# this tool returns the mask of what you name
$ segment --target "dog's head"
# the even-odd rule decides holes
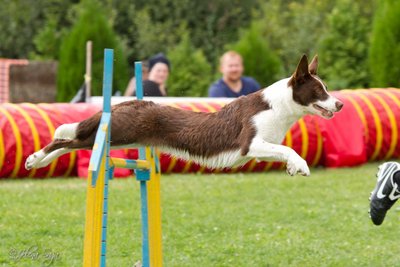
[[[293,92],[293,100],[302,107],[304,112],[308,114],[315,114],[327,119],[333,118],[335,112],[337,112],[341,110],[343,106],[342,102],[328,93],[326,85],[323,82],[317,75],[318,61],[318,56],[314,57],[309,65],[306,55],[303,55],[294,73],[288,82],[288,86],[292,88]]]

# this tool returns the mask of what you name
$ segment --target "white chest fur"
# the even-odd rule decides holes
[[[257,136],[268,142],[276,144],[280,144],[283,140],[287,132],[293,124],[295,122],[300,118],[303,112],[299,109],[297,104],[292,99],[292,92],[287,86],[288,79],[284,79],[272,85],[264,90],[263,96],[265,101],[269,103],[271,109],[263,111],[253,117],[253,122],[257,130]]]
[[[240,149],[228,151],[221,152],[213,156],[207,158],[190,154],[186,151],[176,149],[168,147],[159,147],[160,151],[178,158],[189,161],[190,160],[199,164],[205,166],[212,168],[221,168],[226,167],[239,166],[244,164],[251,159],[250,158],[241,156]]]
[[[269,111],[264,111],[254,116],[253,121],[255,126],[257,130],[257,134],[256,135],[260,137],[264,140],[271,143],[278,144],[282,142],[284,138],[286,133],[293,123],[293,122],[285,119],[278,116],[274,110],[267,110]]]

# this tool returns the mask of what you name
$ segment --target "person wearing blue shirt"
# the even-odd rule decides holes
[[[222,74],[222,78],[213,83],[209,88],[209,97],[238,97],[243,95],[247,95],[257,91],[261,88],[258,82],[254,79],[250,77],[242,76],[244,69],[243,65],[243,61],[241,55],[234,51],[229,51],[224,53],[220,59],[220,71]]]

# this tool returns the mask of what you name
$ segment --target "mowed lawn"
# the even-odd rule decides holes
[[[197,266],[201,267],[222,266],[400,266],[400,255],[399,251],[400,221],[399,205],[392,208],[383,224],[378,227],[373,225],[368,216],[369,194],[375,185],[375,175],[378,162],[353,168],[330,169],[314,168],[310,177],[290,177],[283,170],[257,174],[203,175],[166,175],[162,177],[163,261],[165,266]],[[41,180],[4,180],[0,182],[0,266],[82,266],[86,181],[78,178]],[[114,179],[110,184],[108,244],[107,266],[131,266],[141,259],[141,244],[138,182],[131,179]]]

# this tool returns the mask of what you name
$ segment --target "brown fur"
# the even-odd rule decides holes
[[[131,144],[171,147],[180,150],[184,150],[193,155],[208,157],[215,155],[222,151],[228,151],[240,148],[242,155],[247,155],[250,143],[256,132],[250,121],[253,116],[261,111],[269,109],[269,104],[262,100],[261,91],[250,95],[241,97],[227,105],[219,111],[214,113],[194,112],[161,105],[148,101],[129,101],[118,104],[112,107],[111,146],[125,146]],[[101,116],[101,111],[90,118],[79,123],[76,135],[76,139],[69,143],[56,138],[50,148],[45,148],[46,154],[59,148],[64,144],[66,148],[90,148],[93,144]]]
[[[302,57],[295,72],[289,81],[287,86],[293,88],[293,100],[301,105],[306,106],[318,100],[325,101],[329,96],[326,92],[321,86],[320,82],[316,78],[316,76],[314,80],[312,77],[317,75],[318,60],[315,56],[309,66],[306,57]]]

